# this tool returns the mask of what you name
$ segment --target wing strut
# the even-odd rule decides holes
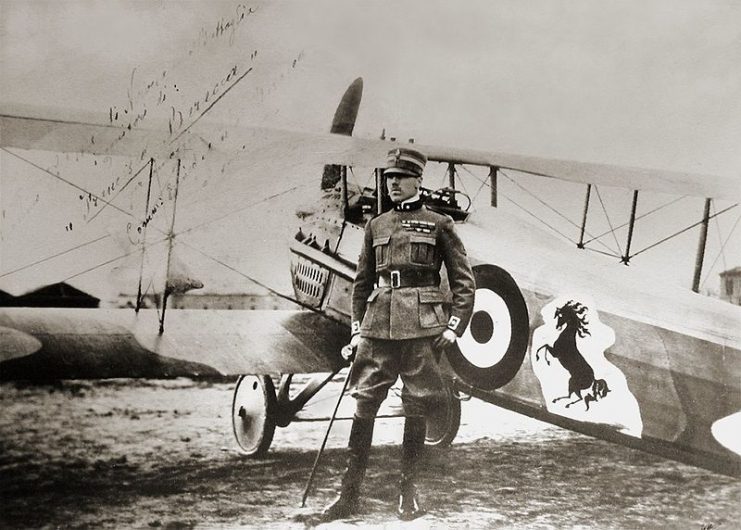
[[[587,219],[588,210],[592,185],[588,183],[586,194],[583,215],[582,223],[580,233],[580,238],[577,244],[577,248],[581,249],[585,249],[584,241],[584,237]]]
[[[449,186],[451,189],[455,189],[455,176],[456,172],[455,165],[453,162],[449,162],[448,167],[448,172]]]
[[[489,175],[491,183],[491,199],[490,203],[492,207],[497,207],[497,181],[499,168],[495,166],[490,166],[490,170]]]
[[[630,254],[630,248],[632,240],[634,229],[638,196],[638,190],[634,190],[633,197],[631,212],[628,231],[628,238],[626,246],[625,254],[621,260],[622,264],[628,265],[631,257]]]
[[[712,199],[706,198],[705,205],[697,251],[692,290],[697,293],[699,292],[700,282],[704,258],[710,215],[710,210]]]
[[[343,219],[347,219],[349,212],[349,202],[348,187],[347,170],[347,166],[341,165],[340,167],[339,165],[342,194],[342,203]]]
[[[142,283],[146,245],[146,236],[147,222],[142,229],[142,257],[140,267],[140,273],[138,281],[138,287],[135,311],[137,315],[141,307],[142,299]],[[144,216],[145,220],[149,213],[149,207],[150,201],[154,159],[150,158],[149,178]]]
[[[689,226],[670,235],[665,237],[657,242],[650,245],[636,252],[630,257],[634,257],[655,247],[665,242],[670,239],[679,235],[703,223],[703,219]],[[728,207],[713,214],[708,216],[708,220],[717,217],[722,214],[735,208],[740,204],[736,203]]]
[[[380,168],[376,168],[374,172],[375,174],[376,200],[376,215],[380,215],[383,211],[383,170]]]
[[[160,320],[159,333],[163,335],[164,329],[165,314],[168,297],[172,289],[170,282],[170,273],[172,250],[175,236],[174,231],[176,215],[176,210],[179,186],[179,181],[181,166],[181,159],[178,159],[175,188],[175,193],[173,203],[173,210],[170,230],[167,236],[169,241],[165,283],[165,287],[163,297],[163,303],[161,319]]]

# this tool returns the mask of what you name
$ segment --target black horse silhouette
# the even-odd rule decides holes
[[[595,380],[594,371],[577,348],[576,339],[577,334],[582,338],[587,335],[591,335],[587,328],[588,322],[585,315],[587,307],[571,300],[556,310],[554,317],[558,320],[556,326],[559,331],[566,326],[552,345],[545,344],[536,350],[536,361],[539,360],[539,351],[545,350],[544,359],[549,366],[548,354],[557,359],[570,375],[568,383],[568,395],[553,399],[553,403],[565,399],[570,399],[573,393],[579,398],[567,404],[566,408],[580,401],[585,401],[587,411],[591,402],[605,397],[610,390],[604,379]],[[582,391],[591,388],[591,392],[582,397]]]

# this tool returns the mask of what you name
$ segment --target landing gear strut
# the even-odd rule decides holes
[[[296,415],[314,395],[333,379],[336,374],[325,375],[320,374],[310,379],[294,397],[289,397],[292,373],[281,377],[280,387],[277,393],[271,376],[263,375],[244,375],[238,379],[233,397],[232,410],[232,423],[235,439],[240,451],[247,456],[259,458],[265,455],[272,442],[276,426],[286,427],[293,421],[330,419],[300,417]],[[461,410],[460,400],[451,383],[447,383],[445,390],[443,405],[437,409],[435,413],[427,418],[426,445],[440,447],[448,446],[454,439],[460,426]],[[378,417],[397,417],[401,415],[401,407],[392,405],[390,409],[394,412]],[[351,417],[339,417],[336,419],[351,419]]]

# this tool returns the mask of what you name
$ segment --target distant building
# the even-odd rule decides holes
[[[64,307],[87,308],[97,308],[100,304],[100,299],[90,295],[65,283],[55,283],[57,284],[48,285],[20,296],[15,297],[3,291],[0,291],[0,306],[25,307]]]
[[[741,305],[741,266],[728,270],[720,273],[721,285],[721,299],[722,299],[736,305]]]

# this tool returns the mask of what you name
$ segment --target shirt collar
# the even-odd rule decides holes
[[[412,197],[408,199],[394,205],[394,211],[407,211],[416,210],[422,207],[423,201],[422,202],[419,192]]]

